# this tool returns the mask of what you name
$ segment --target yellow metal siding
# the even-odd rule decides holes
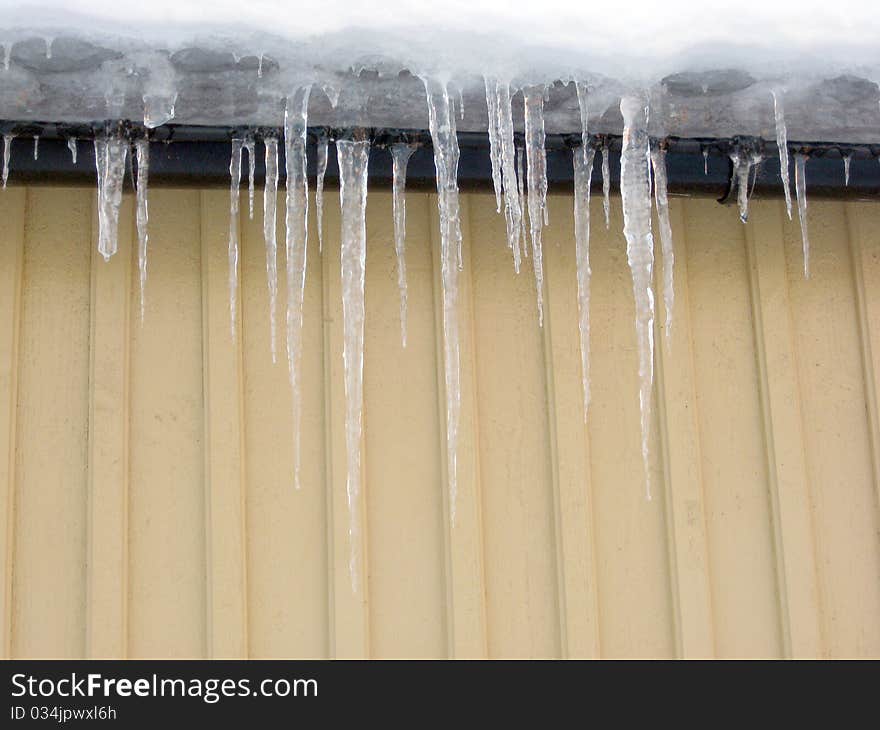
[[[652,501],[646,501],[640,447],[633,303],[617,198],[608,233],[594,199],[592,235],[592,406],[587,426],[582,417],[571,198],[552,195],[545,243],[546,327],[537,328],[531,265],[515,277],[501,218],[487,194],[463,195],[464,264],[461,295],[463,401],[456,524],[448,519],[436,196],[408,194],[409,347],[401,349],[389,194],[369,194],[361,547],[366,591],[354,597],[348,578],[338,203],[328,194],[324,256],[319,255],[312,212],[303,355],[302,490],[292,488],[291,405],[284,350],[282,245],[277,365],[271,360],[261,216],[243,216],[239,340],[229,338],[226,255],[228,192],[153,189],[146,312],[140,323],[133,204],[124,199],[118,255],[106,264],[95,251],[95,192],[86,189],[12,188],[0,193],[0,537],[3,548],[0,622],[5,656],[42,656],[880,656],[880,426],[877,400],[880,354],[880,205],[811,202],[812,279],[803,280],[800,232],[778,202],[754,202],[748,226],[740,225],[736,210],[705,200],[672,200],[676,261],[676,319],[667,342],[659,315],[652,445]]]

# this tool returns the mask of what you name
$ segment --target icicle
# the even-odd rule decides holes
[[[752,167],[760,163],[762,158],[759,154],[743,145],[736,148],[729,154],[734,166],[734,173],[737,183],[737,195],[740,218],[743,223],[747,223],[748,217],[749,191],[749,178]]]
[[[10,40],[4,47],[3,65],[5,71],[9,71],[11,62],[12,43]]]
[[[525,136],[528,167],[527,174],[529,218],[531,234],[532,252],[535,277],[539,326],[543,326],[543,282],[542,227],[546,222],[547,175],[543,110],[545,87],[533,87],[524,91]]]
[[[391,146],[393,178],[393,212],[395,245],[400,303],[400,318],[402,347],[406,348],[407,342],[407,290],[405,252],[405,193],[406,175],[408,162],[415,149],[413,145],[402,143],[397,143]]]
[[[136,223],[138,238],[138,260],[140,295],[140,312],[141,324],[144,320],[145,308],[145,289],[147,277],[148,220],[148,187],[149,165],[149,141],[143,137],[135,141],[137,165],[136,200]]]
[[[7,184],[10,168],[10,163],[11,145],[14,135],[10,134],[3,134],[3,158],[2,181],[2,186],[4,190],[7,186]]]
[[[142,96],[144,107],[143,121],[145,126],[151,129],[162,125],[173,119],[175,115],[175,106],[177,98],[177,94],[167,95],[163,95],[146,95]]]
[[[495,82],[495,111],[498,119],[497,128],[500,151],[501,170],[504,199],[508,246],[513,254],[515,272],[519,273],[521,265],[521,255],[520,240],[526,250],[524,234],[524,215],[522,185],[522,174],[516,175],[517,155],[515,146],[510,87],[508,83]]]
[[[425,84],[429,113],[429,123],[433,146],[440,217],[442,310],[443,317],[444,375],[446,399],[446,437],[450,519],[454,528],[456,517],[458,436],[461,402],[459,336],[457,311],[459,278],[458,255],[462,240],[459,211],[459,195],[457,181],[459,151],[454,114],[445,85],[425,79]]]
[[[52,46],[55,38],[49,37],[44,37],[45,47],[45,57],[48,61],[52,59]]]
[[[574,184],[574,215],[575,227],[579,326],[582,372],[584,422],[587,422],[590,399],[590,281],[591,273],[589,256],[591,180],[595,151],[588,143],[573,150]]]
[[[105,136],[95,137],[95,152],[98,183],[98,217],[99,225],[98,250],[107,262],[116,253],[118,246],[118,220],[129,144],[120,136]]]
[[[529,257],[527,221],[528,210],[525,189],[525,177],[523,163],[523,159],[525,155],[524,147],[516,146],[516,162],[517,192],[521,214],[520,234],[522,239],[522,253],[525,258]],[[519,273],[518,267],[516,272]]]
[[[663,289],[665,320],[665,335],[668,341],[671,331],[674,308],[674,250],[667,194],[666,150],[657,146],[651,148],[651,167],[653,172],[655,201],[658,217],[663,263]]]
[[[231,337],[235,340],[236,328],[239,246],[239,189],[241,181],[242,167],[242,151],[244,143],[243,139],[233,139],[230,166],[230,216],[228,246],[229,285],[230,329]]]
[[[277,253],[276,220],[278,173],[278,140],[273,137],[266,137],[264,141],[265,151],[265,176],[263,201],[264,209],[263,231],[266,251],[266,261],[269,303],[270,343],[273,364],[277,362],[276,332],[277,288]]]
[[[77,143],[76,139],[71,137],[67,139],[67,146],[71,154],[72,162],[73,165],[76,165],[77,161]]]
[[[496,201],[496,212],[501,213],[503,189],[502,185],[501,148],[498,107],[496,90],[497,82],[487,77],[484,77],[488,115],[488,135],[490,143],[490,157],[493,183]],[[508,238],[508,245],[512,246]]]
[[[317,147],[317,152],[316,169],[317,167],[315,202],[316,204],[316,218],[319,247],[319,253],[323,252],[323,196],[324,182],[328,160],[328,139],[325,135],[318,140]]]
[[[35,135],[34,138],[33,157],[34,161],[37,161],[39,156],[39,145],[40,135]]]
[[[774,114],[776,129],[776,141],[779,152],[780,166],[780,173],[782,181],[787,214],[790,221],[792,217],[792,208],[789,181],[789,157],[787,143],[787,130],[784,116],[783,91],[772,90],[772,95],[774,103]]]
[[[704,161],[704,175],[708,175],[708,158],[709,152],[708,148],[704,148],[702,152],[703,157]]]
[[[623,97],[620,106],[624,121],[621,160],[621,188],[624,222],[624,233],[627,243],[627,257],[633,280],[640,386],[639,398],[641,419],[641,448],[646,481],[646,497],[651,500],[649,461],[649,440],[651,417],[651,400],[653,384],[653,350],[654,296],[652,286],[654,244],[651,226],[651,204],[649,182],[649,144],[645,106],[642,100],[634,97]]]
[[[349,566],[352,591],[357,594],[359,581],[358,568],[359,557],[358,546],[360,528],[358,502],[361,484],[361,445],[363,400],[364,294],[366,243],[366,208],[369,141],[338,140],[336,144],[340,175],[341,237],[341,266],[344,339],[343,344],[344,375],[346,404],[345,430],[348,473],[346,482],[349,517]]]
[[[849,183],[852,157],[853,157],[852,153],[844,155],[843,159],[844,165],[844,174],[845,186],[848,187]]]
[[[258,59],[258,67],[257,72],[258,78],[262,78],[263,74],[263,66],[264,54],[260,52]]]
[[[606,230],[610,230],[610,179],[609,146],[607,140],[603,145],[601,151],[602,156],[601,169],[603,189],[603,207]]]
[[[808,234],[807,219],[807,203],[806,190],[805,167],[807,159],[807,155],[803,154],[795,154],[795,185],[797,200],[799,220],[801,230],[802,238],[804,269],[804,278],[810,278],[810,246]]]
[[[253,221],[254,213],[255,185],[255,166],[256,162],[255,153],[255,141],[253,137],[249,137],[244,140],[243,145],[248,154],[249,171],[248,176],[249,192],[249,219]]]
[[[591,162],[595,151],[589,146],[588,123],[588,88],[586,82],[579,81],[575,83],[581,124],[582,148],[586,154],[590,154]]]
[[[460,119],[464,121],[465,113],[465,109],[463,93],[463,89],[460,87],[458,90],[459,103],[460,113]]]
[[[296,489],[300,489],[300,449],[301,399],[300,372],[302,348],[303,309],[307,259],[308,221],[308,186],[306,163],[307,110],[311,86],[299,87],[287,100],[284,121],[286,176],[286,262],[287,285],[286,343],[293,409],[294,484]]]

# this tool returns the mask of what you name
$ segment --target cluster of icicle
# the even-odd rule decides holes
[[[647,498],[651,499],[649,442],[655,338],[653,202],[659,226],[666,337],[670,336],[673,318],[674,255],[667,194],[665,146],[648,137],[649,110],[645,96],[629,95],[620,102],[624,124],[620,162],[620,184],[627,258],[632,278],[638,358],[641,443]],[[543,326],[543,228],[548,224],[544,105],[546,86],[522,88],[525,126],[524,149],[515,143],[512,106],[515,90],[507,80],[485,78],[492,175],[498,213],[503,210],[514,270],[519,274],[523,257],[531,256],[534,269],[538,326]],[[335,142],[340,179],[344,383],[351,582],[353,592],[359,591],[359,555],[363,378],[367,171],[371,144],[363,132]],[[424,78],[434,156],[439,212],[448,504],[451,523],[455,525],[461,392],[458,310],[459,274],[463,265],[457,177],[459,159],[455,102],[446,83]],[[300,489],[301,377],[303,310],[308,240],[307,115],[311,86],[301,86],[287,98],[283,129],[286,170],[286,351],[292,399],[294,487]],[[98,186],[98,250],[107,261],[116,253],[119,214],[127,155],[134,160],[141,320],[147,275],[149,143],[144,137],[132,143],[118,130],[97,135],[94,141]],[[583,412],[586,423],[590,402],[590,191],[596,147],[588,132],[589,87],[580,81],[576,85],[582,129],[581,144],[573,149],[577,300],[582,366]],[[263,215],[272,360],[277,362],[276,327],[278,296],[276,209],[279,173],[279,138],[264,134],[265,160]],[[254,217],[255,139],[248,136],[233,139],[230,166],[230,222],[228,244],[230,332],[236,338],[239,255],[239,199],[244,151],[248,158],[249,216]],[[415,146],[404,142],[392,145],[394,243],[400,299],[401,342],[406,347],[405,185],[407,165]],[[742,222],[748,218],[750,172],[762,161],[759,153],[739,147],[731,153]],[[773,97],[786,210],[791,219],[787,142],[781,89]],[[809,277],[809,245],[806,227],[805,154],[795,158],[795,189],[803,238],[805,275]],[[324,135],[317,142],[316,210],[319,251],[323,251],[323,183],[328,161],[328,139]],[[607,143],[600,146],[604,220],[609,228],[610,196],[609,151]],[[12,135],[3,135],[3,187],[7,183]],[[72,157],[76,164],[76,141],[69,140]],[[523,156],[528,164],[523,177]]]

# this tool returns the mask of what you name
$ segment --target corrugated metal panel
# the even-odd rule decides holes
[[[11,188],[0,195],[0,483],[3,653],[13,656],[880,656],[880,426],[877,402],[880,347],[880,205],[811,202],[812,278],[802,279],[799,231],[776,202],[754,202],[750,224],[742,227],[735,211],[704,200],[673,200],[677,301],[672,339],[658,347],[652,502],[643,497],[631,289],[617,200],[609,234],[601,224],[601,203],[593,209],[593,404],[587,428],[582,419],[570,197],[551,197],[546,244],[547,318],[538,330],[531,273],[514,276],[502,225],[489,195],[464,196],[463,407],[458,517],[453,529],[445,515],[443,403],[435,197],[408,195],[409,347],[400,349],[389,195],[374,191],[369,198],[365,383],[365,599],[353,598],[348,584],[337,204],[328,204],[324,258],[312,238],[306,298],[302,491],[292,489],[290,402],[285,362],[271,363],[261,221],[242,221],[242,337],[233,344],[228,328],[225,191],[153,190],[146,318],[139,322],[132,200],[125,200],[119,254],[106,265],[95,252],[94,193],[83,189]]]

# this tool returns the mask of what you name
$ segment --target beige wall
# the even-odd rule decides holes
[[[593,403],[588,427],[582,421],[570,197],[552,197],[546,238],[547,312],[545,329],[537,329],[531,266],[516,278],[491,196],[467,195],[464,204],[463,372],[464,392],[458,519],[453,529],[444,515],[444,452],[435,197],[409,195],[410,347],[400,350],[389,194],[370,193],[365,378],[365,600],[352,598],[347,573],[338,203],[329,195],[323,260],[312,237],[305,307],[303,489],[292,490],[290,403],[285,363],[270,362],[261,217],[243,226],[241,343],[229,340],[226,285],[227,191],[152,190],[146,321],[138,322],[131,199],[124,204],[119,255],[106,265],[95,252],[95,193],[85,189],[9,188],[0,199],[0,543],[3,547],[0,628],[4,654],[20,657],[131,656],[880,656],[880,427],[877,398],[880,352],[880,205],[810,202],[813,279],[802,280],[799,231],[776,202],[755,204],[748,226],[738,223],[736,211],[705,200],[673,200],[677,303],[672,341],[658,348],[653,437],[655,500],[645,501],[639,443],[633,308],[617,198],[609,234],[601,224],[601,200],[593,204]]]

